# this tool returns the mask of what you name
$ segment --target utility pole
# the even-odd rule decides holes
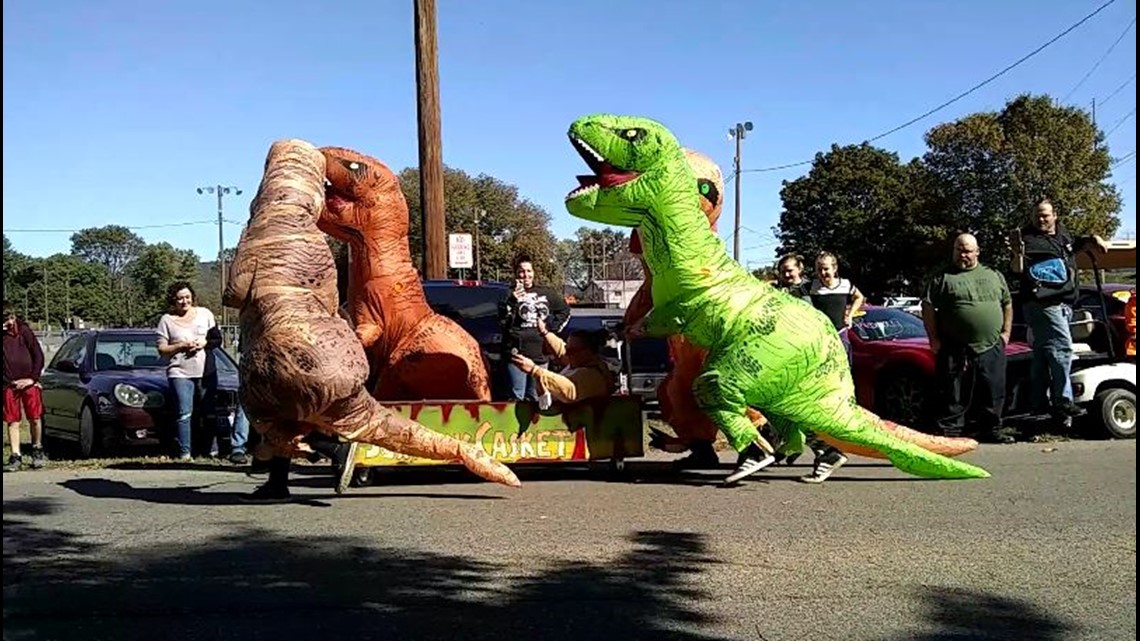
[[[1093,147],[1094,151],[1098,148],[1097,138],[1096,111],[1096,99],[1094,96],[1091,103],[1091,118],[1094,131],[1093,143]]]
[[[474,209],[474,226],[475,256],[476,280],[481,282],[481,260],[480,237],[480,220],[484,217],[486,212],[479,208]]]
[[[442,279],[447,277],[447,249],[445,235],[446,224],[443,179],[436,15],[436,0],[414,0],[419,160],[419,168],[423,238],[423,277],[429,279]]]
[[[198,187],[196,191],[200,195],[205,193],[216,194],[217,200],[218,253],[219,279],[219,291],[222,320],[221,325],[225,326],[227,322],[226,308],[224,304],[226,281],[226,265],[224,241],[223,197],[230,194],[241,195],[243,190],[235,186],[226,186],[220,185],[214,186]]]
[[[44,330],[46,331],[50,330],[50,321],[48,299],[48,276],[47,261],[45,261],[43,268],[43,278],[44,300]]]
[[[746,136],[746,132],[753,130],[753,122],[747,121],[743,123],[737,123],[733,128],[729,129],[729,138],[735,140],[734,171],[735,187],[735,208],[733,240],[733,257],[738,263],[740,258],[741,199],[741,161],[742,141]]]

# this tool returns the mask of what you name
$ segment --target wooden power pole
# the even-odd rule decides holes
[[[414,0],[415,14],[415,47],[416,53],[419,168],[423,238],[423,277],[429,279],[442,279],[447,277],[447,247],[445,235],[445,207],[443,180],[437,37],[435,0]]]

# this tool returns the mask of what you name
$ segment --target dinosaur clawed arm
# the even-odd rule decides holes
[[[358,338],[366,350],[372,347],[381,337],[383,330],[382,326],[376,323],[362,323],[355,325],[355,332]]]

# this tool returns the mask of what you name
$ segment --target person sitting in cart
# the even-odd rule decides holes
[[[555,401],[563,403],[573,403],[592,398],[610,396],[617,387],[613,373],[600,354],[609,334],[607,330],[574,330],[565,342],[554,332],[548,330],[543,319],[538,319],[538,330],[544,340],[546,350],[565,366],[559,373],[540,367],[530,358],[521,354],[512,355],[512,362],[528,376],[534,377],[541,409],[546,409]]]

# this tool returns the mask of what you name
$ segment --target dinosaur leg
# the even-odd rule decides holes
[[[521,485],[509,468],[490,457],[480,446],[466,443],[434,431],[383,406],[374,398],[361,389],[351,397],[335,402],[318,417],[313,417],[322,430],[338,435],[347,440],[372,444],[412,456],[436,460],[459,461],[472,472],[485,479],[514,487]]]
[[[830,336],[821,341],[814,355],[817,363],[796,387],[791,389],[771,409],[769,413],[834,439],[880,452],[900,470],[921,477],[956,479],[989,477],[989,473],[978,467],[933,453],[914,443],[901,439],[882,427],[878,417],[857,405],[844,350],[838,344],[838,338]]]
[[[392,356],[391,365],[383,373],[382,380],[374,395],[381,399],[404,400],[452,400],[489,402],[491,398],[490,381],[478,343],[457,324],[443,316],[430,316],[419,325],[414,335],[408,337]]]
[[[772,446],[760,434],[757,428],[748,417],[748,409],[741,383],[718,369],[716,359],[710,358],[705,365],[705,370],[694,380],[694,392],[698,405],[725,435],[728,442],[740,455],[737,469],[725,479],[725,484],[734,483],[761,470],[775,462]]]

